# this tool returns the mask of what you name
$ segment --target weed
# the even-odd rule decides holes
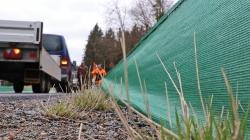
[[[71,104],[64,102],[58,102],[52,105],[47,108],[46,112],[48,116],[57,116],[65,118],[73,119],[78,117],[78,113]]]
[[[99,110],[110,110],[111,108],[111,106],[109,98],[99,89],[87,89],[89,90],[84,90],[84,92],[78,94],[74,97],[73,104],[75,107],[81,111],[92,110],[92,109]]]
[[[111,109],[112,107],[110,100],[100,89],[95,88],[93,89],[87,89],[81,92],[82,93],[77,93],[70,95],[70,94],[59,102],[50,104],[50,105],[47,104],[46,106],[42,105],[42,108],[47,116],[54,117],[60,117],[69,119],[73,119],[81,117],[84,115],[86,115],[90,112],[94,110],[101,110],[106,111]]]

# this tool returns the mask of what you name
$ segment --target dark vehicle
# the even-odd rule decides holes
[[[55,84],[56,91],[59,92],[69,92],[70,90],[69,86],[71,82],[72,67],[70,58],[67,47],[66,42],[63,36],[59,35],[49,34],[43,34],[43,45],[47,51],[55,60],[60,66],[61,70],[61,82],[53,81],[52,82],[53,86]],[[60,58],[60,60],[59,60],[55,58]],[[53,57],[54,56],[56,57]],[[60,57],[57,57],[58,56]]]

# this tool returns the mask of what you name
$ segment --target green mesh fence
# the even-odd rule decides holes
[[[213,94],[213,110],[220,115],[223,105],[226,113],[229,108],[228,97],[221,71],[221,67],[225,68],[234,90],[237,94],[240,101],[240,107],[239,111],[242,112],[247,109],[247,105],[250,101],[250,0],[186,0],[178,2],[171,12],[167,13],[147,35],[137,44],[136,48],[128,55],[129,93],[131,104],[137,109],[146,114],[146,110],[144,102],[144,97],[141,91],[140,81],[136,70],[135,59],[138,64],[139,73],[142,83],[145,82],[151,115],[155,121],[162,122],[168,122],[167,113],[170,112],[172,119],[175,119],[175,109],[180,110],[180,104],[178,95],[174,87],[155,54],[158,53],[171,74],[175,82],[178,83],[178,80],[174,66],[174,61],[176,67],[180,73],[185,98],[189,104],[191,104],[193,108],[202,121],[203,114],[199,96],[198,94],[195,65],[194,40],[194,32],[196,32],[196,39],[198,54],[198,61],[200,73],[201,89],[203,97],[207,103]],[[108,75],[104,80],[103,88],[107,90],[111,87],[117,97],[126,99],[123,71],[123,62],[121,61]],[[170,104],[170,111],[168,108],[166,100],[165,87],[165,81],[168,89]],[[250,124],[250,118],[247,123]]]

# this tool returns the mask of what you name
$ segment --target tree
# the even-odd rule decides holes
[[[130,51],[135,47],[135,45],[148,30],[155,24],[156,20],[162,16],[164,11],[169,8],[170,3],[169,0],[136,0],[136,6],[130,10],[130,14],[133,14],[134,22],[135,24],[132,26],[129,25],[129,21],[131,25],[131,21],[127,13],[126,7],[122,7],[119,2],[122,2],[117,0],[112,0],[107,9],[106,21],[112,29],[111,28],[108,30],[103,38],[103,43],[104,41],[106,51],[102,53],[106,57],[105,62],[108,63],[112,63],[116,64],[123,58],[126,68],[126,60],[125,58]],[[123,49],[117,49],[121,47]]]
[[[104,58],[103,58],[105,61],[105,67],[108,69],[106,70],[110,70],[112,66],[118,62],[121,58],[122,57],[119,57],[120,52],[121,54],[121,48],[117,45],[120,43],[116,40],[115,33],[111,28],[105,33],[105,37],[104,35],[102,43],[105,49],[103,52],[104,56],[103,54]]]
[[[127,55],[135,46],[141,38],[142,38],[146,31],[142,26],[140,27],[135,24],[132,28],[132,30],[130,31],[125,31],[126,45],[126,47],[127,45],[126,50]]]
[[[146,30],[143,25],[134,24],[133,26],[128,25],[130,21],[130,17],[127,14],[127,12],[126,7],[122,7],[118,0],[112,0],[112,2],[109,6],[107,10],[106,22],[111,26],[113,27],[113,30],[117,31],[113,40],[113,45],[116,46],[111,48],[117,51],[114,52],[116,52],[114,56],[112,57],[116,57],[115,59],[111,59],[111,58],[108,60],[114,60],[114,64],[118,63],[123,57],[124,63],[126,63],[125,57],[126,57],[129,51],[131,51],[135,45],[145,33],[147,31]],[[117,48],[121,48],[122,49],[117,49]],[[107,40],[106,36],[105,39],[106,40]],[[120,50],[124,49],[123,50],[123,51]],[[109,43],[104,43],[107,44]]]
[[[150,3],[147,2],[143,0],[136,0],[135,2],[135,6],[131,8],[130,13],[131,17],[133,18],[133,22],[139,26],[143,26],[147,30],[151,27],[152,27],[155,22],[155,19],[151,17],[153,17],[151,10],[152,11]]]
[[[122,51],[119,45],[120,44],[119,41],[116,40],[115,33],[111,28],[107,31],[106,31],[104,36],[103,33],[99,26],[96,24],[93,29],[90,33],[86,47],[85,53],[83,61],[87,66],[91,66],[94,63],[98,64],[102,64],[107,70],[111,69],[112,66],[120,61],[122,57]]]
[[[128,29],[131,22],[130,18],[127,13],[127,7],[125,7],[122,3],[122,1],[116,0],[111,0],[106,10],[106,21],[107,25],[113,28],[113,30],[118,31],[119,29],[124,30]]]
[[[86,47],[85,53],[83,61],[85,64],[89,66],[93,64],[93,62],[98,62],[102,61],[100,59],[100,53],[98,53],[98,49],[99,51],[101,47],[100,44],[101,44],[100,42],[102,41],[102,37],[103,33],[101,29],[98,25],[99,24],[96,24],[93,29],[90,33]]]
[[[136,0],[135,2],[135,6],[131,8],[130,13],[130,14],[133,18],[136,25],[142,26],[147,30],[155,24],[164,14],[171,6],[173,3],[173,1],[171,0]]]

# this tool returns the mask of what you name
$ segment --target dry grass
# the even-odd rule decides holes
[[[46,115],[53,117],[60,117],[70,119],[75,119],[83,116],[94,110],[101,110],[106,111],[111,109],[112,107],[110,100],[100,89],[94,88],[92,89],[84,90],[83,92],[70,95],[69,95],[60,101],[56,103],[53,103],[49,105],[42,105],[42,108]]]
[[[57,116],[65,118],[73,119],[78,117],[79,115],[75,108],[69,103],[63,102],[60,102],[56,103],[52,105],[47,108],[46,113],[49,116]]]
[[[103,92],[96,88],[97,89],[88,89],[86,90],[82,93],[80,93],[74,97],[73,104],[76,108],[82,111],[91,110],[93,109],[98,110],[110,110],[112,107],[110,103],[110,100]]]

